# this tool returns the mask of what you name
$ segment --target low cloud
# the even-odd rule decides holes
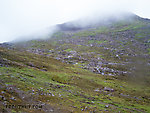
[[[20,38],[20,40],[25,39],[28,35],[33,34],[39,33],[41,30],[40,34],[44,34],[45,33],[50,32],[48,28],[57,24],[60,24],[65,22],[70,21],[76,20],[82,18],[90,18],[94,19],[98,17],[103,17],[107,14],[118,14],[118,12],[130,11],[135,13],[138,15],[146,17],[150,17],[149,12],[150,9],[148,5],[150,1],[146,0],[134,0],[130,1],[126,0],[5,0],[1,0],[0,3],[0,17],[1,15],[0,22],[0,42],[11,41]]]

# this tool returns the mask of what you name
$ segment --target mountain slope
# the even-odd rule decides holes
[[[111,24],[108,25],[104,24],[90,25],[93,27],[86,27],[78,29],[74,26],[78,26],[74,23],[62,24],[59,32],[55,33],[50,39],[44,40],[34,40],[27,42],[19,44],[18,45],[24,46],[27,50],[31,52],[48,56],[52,56],[53,58],[61,60],[63,62],[80,65],[79,67],[85,68],[94,72],[99,73],[105,75],[117,75],[129,73],[133,66],[139,65],[137,63],[138,59],[145,63],[146,61],[149,66],[149,60],[150,56],[149,52],[150,44],[150,35],[149,31],[150,27],[150,20],[144,19],[134,15],[132,15],[130,19],[124,20],[111,21]],[[71,25],[68,27],[66,26]]]
[[[52,37],[45,40],[34,40],[9,44],[0,44],[0,75],[1,85],[0,83],[1,90],[0,94],[1,98],[1,105],[0,110],[7,112],[38,112],[71,113],[69,112],[78,113],[83,112],[88,113],[111,112],[150,112],[149,105],[150,107],[150,87],[149,89],[150,82],[149,61],[150,55],[149,51],[150,41],[150,20],[143,19],[135,15],[126,20],[111,20],[111,23],[107,24],[101,24],[103,23],[89,25],[81,28],[78,23],[75,27],[71,25],[76,23],[58,25],[60,26],[60,31],[55,33]],[[20,105],[42,105],[41,109],[32,108],[32,109],[23,108],[19,109],[15,108],[6,108],[6,105],[14,105],[22,104]]]

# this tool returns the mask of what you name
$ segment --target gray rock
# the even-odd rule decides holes
[[[100,91],[100,90],[98,88],[93,91],[98,92]]]
[[[114,92],[114,89],[108,87],[104,87],[104,91],[107,91]]]
[[[105,105],[106,108],[110,107],[108,106],[110,105]]]

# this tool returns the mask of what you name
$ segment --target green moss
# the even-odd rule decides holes
[[[67,49],[64,51],[68,52],[72,51],[72,49]]]
[[[90,36],[96,36],[96,32],[92,31],[85,31],[81,32],[75,33],[75,36],[85,37]]]
[[[141,39],[139,38],[144,38],[146,35],[142,33],[137,33],[135,36],[135,38]]]
[[[148,53],[149,55],[150,53],[150,48],[147,49]]]

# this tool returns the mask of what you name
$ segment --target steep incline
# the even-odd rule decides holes
[[[59,25],[60,31],[54,34],[50,39],[46,40],[34,40],[27,42],[19,44],[18,45],[24,46],[26,50],[37,54],[41,54],[46,56],[50,56],[56,59],[66,63],[78,65],[79,67],[90,70],[90,71],[104,75],[112,75],[110,76],[119,75],[128,75],[135,70],[136,66],[141,66],[139,65],[144,64],[143,68],[147,68],[150,64],[150,31],[150,20],[144,19],[134,15],[128,20],[120,20],[114,21],[107,25],[100,23],[96,25],[91,25],[90,27],[86,27],[78,29],[77,25],[74,25],[74,23],[66,24]],[[137,62],[140,61],[140,63]]]
[[[72,26],[69,24],[62,24],[59,32],[57,32],[52,36],[45,40],[33,40],[11,44],[9,43],[0,44],[0,100],[0,111],[9,112],[33,112],[39,113],[43,112],[64,113],[82,113],[117,112],[150,112],[150,81],[150,71],[149,73],[150,65],[150,20],[140,18],[134,15],[126,21],[127,20],[116,20],[118,21],[111,20],[111,23],[107,24],[100,23],[84,27]],[[27,109],[23,107],[19,108],[12,107],[12,105],[38,105],[38,109],[32,107]],[[9,109],[8,105],[11,105]]]

